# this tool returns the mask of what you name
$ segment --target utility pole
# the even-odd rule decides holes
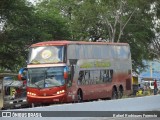
[[[153,77],[152,74],[153,73],[152,68],[152,62],[150,62],[150,77],[152,78]]]

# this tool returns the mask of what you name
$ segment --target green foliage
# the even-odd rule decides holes
[[[1,22],[5,21],[5,23],[3,29],[0,33],[0,43],[1,41],[0,48],[0,63],[1,69],[6,69],[14,71],[20,70],[18,69],[27,65],[25,62],[27,58],[28,51],[28,47],[32,44],[38,42],[48,40],[52,40],[59,39],[57,40],[64,39],[65,39],[70,36],[64,21],[59,14],[58,14],[54,12],[41,11],[41,9],[35,7],[28,3],[24,0],[13,0],[11,1],[3,1],[5,6],[1,6],[0,10],[4,12],[1,12]]]
[[[56,3],[56,0],[54,0],[54,4],[51,1],[49,5],[56,5],[56,9],[60,11],[58,12],[62,12],[65,14],[62,14],[64,18],[67,18],[70,27],[70,31],[72,35],[72,39],[75,40],[88,40],[91,36],[96,38],[101,37],[113,42],[126,42],[130,44],[131,48],[133,64],[133,70],[137,72],[137,69],[142,69],[145,67],[143,64],[142,60],[147,59],[151,59],[150,46],[154,37],[154,33],[151,31],[152,25],[152,17],[146,12],[150,10],[150,5],[155,1],[133,0],[135,1],[129,0],[69,0],[65,1],[61,0]]]
[[[27,0],[0,0],[0,15],[1,23],[5,23],[4,24],[3,30],[0,31],[0,63],[1,69],[9,69],[15,71],[21,67],[25,66],[25,62],[27,58],[27,51],[29,46],[34,43],[42,41],[51,40],[60,40],[64,39],[75,40],[88,40],[91,36],[96,38],[101,37],[112,42],[126,42],[130,44],[131,48],[133,64],[133,70],[135,71],[144,67],[142,60],[147,59],[151,59],[155,56],[150,52],[150,48],[152,41],[155,37],[153,31],[150,29],[153,28],[152,19],[153,21],[153,15],[149,14],[150,6],[152,3],[157,2],[158,7],[160,3],[158,0],[117,0],[43,0],[35,6],[27,2]],[[158,11],[160,10],[157,6],[157,16],[160,16]]]

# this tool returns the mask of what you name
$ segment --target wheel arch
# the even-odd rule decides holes
[[[80,88],[78,88],[77,91],[77,97],[80,92],[80,94],[83,102],[83,90]],[[77,100],[78,100],[78,99],[77,98]]]
[[[120,85],[119,87],[119,91],[124,91],[123,85]]]
[[[113,85],[112,90],[113,92],[113,90],[117,91],[117,86],[115,85]]]

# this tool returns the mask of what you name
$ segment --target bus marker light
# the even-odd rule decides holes
[[[60,94],[65,92],[65,90],[60,90],[62,91],[57,91],[57,94]]]
[[[36,96],[36,94],[31,92],[27,92],[27,96],[28,95]]]
[[[60,92],[64,93],[66,91],[63,90]]]

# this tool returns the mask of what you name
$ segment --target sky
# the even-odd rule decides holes
[[[30,2],[35,5],[36,3],[37,2],[41,0],[27,0]]]
[[[145,63],[147,64],[145,65],[148,65],[148,68],[139,75],[140,78],[148,78],[152,77],[155,78],[160,79],[160,62],[156,61],[149,61]]]

